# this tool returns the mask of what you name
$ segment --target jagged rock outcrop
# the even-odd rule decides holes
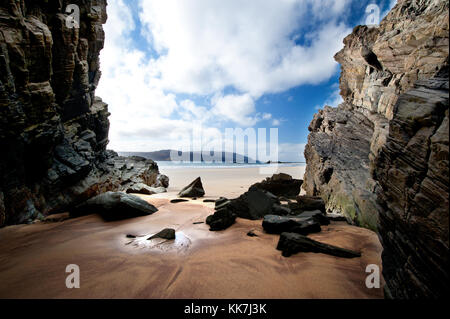
[[[103,47],[104,37],[102,26],[106,21],[106,0],[57,0],[42,1],[22,0],[18,1],[8,0],[0,3],[0,148],[2,152],[0,159],[0,225],[28,222],[38,216],[65,210],[69,206],[83,201],[99,193],[111,190],[121,190],[126,183],[143,182],[150,186],[158,181],[158,172],[156,164],[139,160],[117,158],[117,154],[107,150],[109,125],[107,104],[94,95],[100,78],[99,53]],[[68,4],[76,4],[80,10],[80,28],[69,28],[66,24],[67,15],[65,10]],[[131,162],[136,162],[135,168],[130,168]]]
[[[448,198],[449,194],[448,115],[448,62],[449,2],[444,0],[400,0],[378,27],[357,26],[344,40],[344,48],[334,56],[341,65],[340,89],[344,102],[337,108],[326,107],[314,116],[309,128],[310,133],[305,151],[307,167],[303,186],[308,195],[321,196],[325,201],[328,212],[344,212],[348,221],[378,231],[383,247],[383,272],[386,282],[386,294],[396,298],[433,297],[442,296],[449,293],[448,262]]]

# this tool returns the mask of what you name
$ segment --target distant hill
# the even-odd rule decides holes
[[[159,150],[161,151],[147,152],[118,152],[119,155],[124,156],[139,156],[156,161],[171,161],[170,154],[172,150]],[[258,161],[256,161],[246,156],[234,153],[228,152],[222,152],[222,156],[221,158],[223,163],[261,163]],[[201,156],[201,161],[204,161],[203,157],[200,152],[189,152],[190,161],[193,161],[194,157],[198,158]],[[227,159],[232,157],[232,161],[228,160]]]

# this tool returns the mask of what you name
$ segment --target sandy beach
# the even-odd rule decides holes
[[[202,223],[213,210],[213,203],[204,203],[200,200],[183,203],[171,204],[169,199],[174,198],[177,191],[196,177],[201,176],[208,199],[220,196],[235,197],[246,191],[249,185],[266,178],[256,172],[257,168],[229,168],[225,169],[160,169],[171,178],[171,184],[168,193],[141,197],[159,208],[153,215],[112,222],[106,222],[96,214],[58,222],[40,222],[30,225],[11,226],[0,229],[0,298],[383,298],[383,289],[368,289],[365,285],[366,274],[365,269],[368,264],[375,264],[381,267],[381,246],[375,233],[366,229],[350,226],[343,222],[333,222],[319,233],[310,235],[313,239],[361,252],[363,257],[348,259],[313,253],[299,253],[288,258],[282,257],[281,252],[275,249],[280,236],[265,234],[259,221],[252,221],[238,218],[233,226],[223,231],[211,232],[206,224]],[[80,289],[67,289],[65,283],[67,274],[64,270],[68,264],[76,264],[80,267],[81,285]],[[175,228],[177,237],[175,241],[166,241],[161,239],[147,240],[149,236],[167,227]],[[281,170],[297,178],[302,177],[302,169],[285,167]],[[251,229],[259,236],[251,238],[245,234]],[[137,238],[127,238],[126,234],[134,234]]]
[[[170,168],[164,167],[160,168],[161,173],[170,177],[170,185],[166,194],[156,195],[162,197],[169,197],[174,196],[185,186],[191,181],[200,176],[206,193],[203,199],[223,197],[234,198],[239,196],[246,191],[251,185],[280,172],[288,174],[297,179],[302,179],[305,171],[306,166],[288,167],[282,167],[264,168],[243,166],[242,168],[229,167],[231,168]]]

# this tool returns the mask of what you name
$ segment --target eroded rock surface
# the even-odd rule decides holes
[[[314,116],[309,128],[310,133],[305,151],[307,164],[304,187],[308,195],[321,196],[325,201],[327,211],[331,213],[343,213],[348,221],[377,231],[383,244],[383,274],[386,281],[386,295],[397,298],[437,297],[447,295],[450,290],[449,277],[444,269],[448,269],[448,213],[449,180],[448,85],[448,62],[449,2],[444,0],[415,1],[409,0],[399,0],[397,4],[376,28],[358,26],[344,40],[344,48],[334,56],[341,65],[340,92],[345,102],[336,108],[326,107]]]
[[[94,95],[100,78],[99,53],[103,47],[104,37],[102,26],[106,21],[106,0],[83,1],[79,0],[45,1],[20,0],[16,1],[1,1],[0,8],[0,147],[2,153],[0,160],[0,225],[28,222],[43,214],[57,213],[100,193],[111,190],[122,190],[131,183],[143,182],[149,186],[167,187],[168,179],[159,175],[155,162],[145,162],[138,158],[130,159],[119,158],[115,152],[107,151],[109,125],[107,104]],[[67,28],[65,9],[68,4],[77,4],[80,9],[80,28]]]

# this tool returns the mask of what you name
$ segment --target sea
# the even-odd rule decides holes
[[[202,168],[206,169],[217,168],[260,168],[265,167],[269,168],[286,167],[302,167],[307,165],[303,162],[294,162],[272,163],[268,164],[264,163],[237,163],[215,162],[191,162],[193,161],[185,162],[163,161],[155,161],[158,165],[159,168],[173,169],[196,168]]]

